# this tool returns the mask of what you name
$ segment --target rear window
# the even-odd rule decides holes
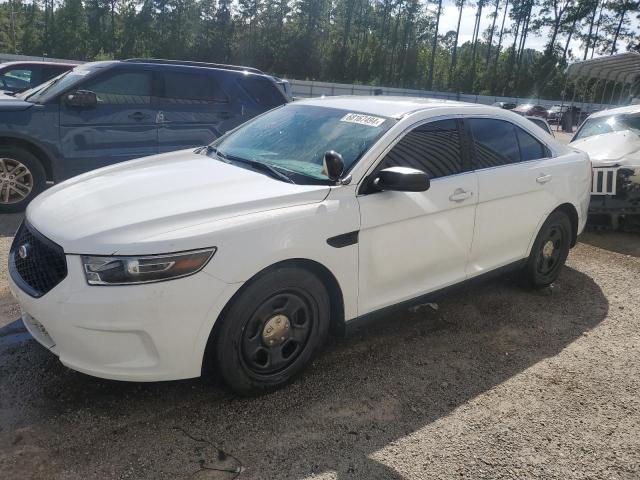
[[[238,82],[242,88],[254,101],[256,103],[268,109],[281,105],[286,103],[283,95],[276,84],[263,77],[250,75],[239,78]]]
[[[164,84],[164,93],[161,98],[178,103],[227,103],[229,99],[216,80],[212,75],[184,72],[163,72]]]

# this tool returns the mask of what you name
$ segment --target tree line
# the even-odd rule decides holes
[[[568,62],[633,50],[640,51],[640,33],[637,29],[640,0],[327,0],[30,0],[8,0],[0,5],[0,52],[84,60],[141,57],[171,58],[250,65],[285,77],[493,95],[559,97],[564,86],[564,71]],[[475,9],[472,39],[461,43],[459,37],[465,7]],[[457,8],[457,29],[446,31],[441,26],[442,13],[445,6]],[[547,44],[543,51],[529,48],[526,43],[543,34]]]

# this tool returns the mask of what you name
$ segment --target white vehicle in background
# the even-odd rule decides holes
[[[315,356],[331,329],[346,331],[394,309],[431,301],[456,286],[514,269],[534,288],[554,282],[586,221],[592,173],[587,155],[562,145],[522,116],[492,107],[435,100],[385,97],[331,97],[298,101],[270,111],[225,134],[209,146],[140,159],[92,171],[52,187],[32,201],[9,254],[10,287],[24,309],[22,319],[33,336],[73,369],[103,378],[138,381],[172,380],[199,376],[210,359],[229,385],[241,393],[263,392],[287,384]]]
[[[588,153],[593,165],[593,173],[592,194],[589,211],[596,223],[606,225],[616,229],[621,226],[628,228],[636,228],[640,226],[640,104],[624,107],[606,110],[590,115],[581,126],[571,141],[570,145]]]

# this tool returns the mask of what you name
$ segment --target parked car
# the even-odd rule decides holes
[[[0,99],[0,152],[7,181],[0,192],[0,213],[22,210],[37,193],[43,190],[47,181],[57,182],[92,169],[133,158],[207,144],[228,130],[259,114],[289,101],[272,78],[255,69],[224,65],[161,60],[133,59],[84,64],[44,84],[7,99]]]
[[[36,62],[32,61],[24,62],[23,61],[0,64],[0,90],[11,93],[17,93],[32,88],[77,66],[77,64],[50,62]]]
[[[530,116],[526,116],[527,119],[539,127],[547,133],[555,137],[555,136],[547,120],[543,119],[544,118]]]
[[[522,104],[524,105],[518,105],[513,111],[521,115],[526,116],[533,116],[547,119],[547,108],[541,105]]]
[[[560,123],[563,114],[569,110],[570,106],[568,105],[554,105],[549,109],[547,111],[547,116],[546,118],[549,123]]]
[[[621,226],[640,228],[640,104],[597,112],[589,116],[576,133],[571,142],[571,146],[589,153],[593,166],[593,179],[589,212],[595,222],[616,229]]]
[[[255,118],[207,146],[127,162],[80,175],[43,192],[29,206],[9,253],[10,288],[24,309],[23,320],[31,334],[70,368],[99,377],[140,382],[198,377],[211,359],[231,388],[244,393],[261,392],[287,384],[315,356],[331,329],[347,331],[394,309],[430,301],[452,288],[515,268],[527,284],[540,288],[555,281],[587,218],[591,170],[587,155],[562,145],[522,117],[493,107],[406,97],[330,97],[296,101]]]
[[[515,103],[507,102],[496,102],[491,105],[507,110],[512,110],[517,107]]]

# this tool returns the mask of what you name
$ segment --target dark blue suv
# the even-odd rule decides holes
[[[228,130],[257,115],[287,102],[288,98],[275,78],[251,68],[192,62],[139,59],[84,64],[44,84],[12,97],[0,97],[0,213],[20,211],[43,189],[48,181],[57,182],[86,171],[129,159],[207,144]]]

